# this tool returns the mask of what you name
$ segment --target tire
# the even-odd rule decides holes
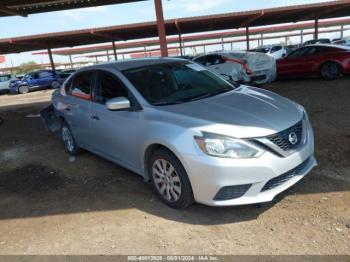
[[[18,93],[22,94],[26,94],[29,93],[29,87],[25,85],[21,86],[18,88]]]
[[[149,160],[147,164],[149,174],[151,179],[152,187],[156,194],[164,203],[173,208],[179,209],[183,209],[191,205],[194,201],[192,189],[189,179],[185,170],[183,166],[179,160],[169,151],[164,149],[159,149],[153,153]]]
[[[51,84],[51,88],[54,89],[56,89],[60,87],[61,86],[59,82],[57,81],[53,81]]]
[[[322,78],[326,80],[334,80],[340,77],[341,73],[341,68],[338,63],[332,62],[327,62],[321,66],[320,73]]]
[[[59,135],[67,153],[73,156],[79,155],[78,154],[82,151],[79,147],[76,142],[69,126],[66,122],[63,122],[61,126]]]

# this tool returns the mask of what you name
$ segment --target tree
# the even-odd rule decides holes
[[[28,62],[22,63],[16,71],[15,73],[18,74],[24,74],[29,72],[32,71],[39,69],[40,69],[40,65],[38,64],[34,61],[30,61]]]

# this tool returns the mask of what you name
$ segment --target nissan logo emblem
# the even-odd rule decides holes
[[[294,145],[298,142],[298,138],[295,132],[291,132],[288,137],[289,142],[293,145]]]

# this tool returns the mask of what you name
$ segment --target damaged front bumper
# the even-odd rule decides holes
[[[47,107],[40,111],[40,116],[47,130],[54,133],[58,131],[61,125],[61,121],[59,117],[57,116],[54,108],[52,104],[51,105]]]

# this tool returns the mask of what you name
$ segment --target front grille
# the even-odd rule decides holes
[[[248,190],[251,186],[251,184],[244,184],[246,185],[242,185],[226,186],[221,188],[216,195],[215,194],[214,200],[228,200],[238,198],[243,196]]]
[[[262,192],[273,189],[274,188],[286,182],[292,178],[300,173],[308,164],[310,160],[310,158],[308,158],[302,163],[298,166],[291,170],[286,173],[283,174],[270,180],[266,183],[261,191]]]
[[[291,150],[301,144],[302,136],[303,125],[301,120],[300,122],[289,128],[278,133],[265,137],[268,139],[276,145],[285,151]],[[294,132],[296,134],[297,142],[294,144],[291,143],[289,139],[290,134]]]

